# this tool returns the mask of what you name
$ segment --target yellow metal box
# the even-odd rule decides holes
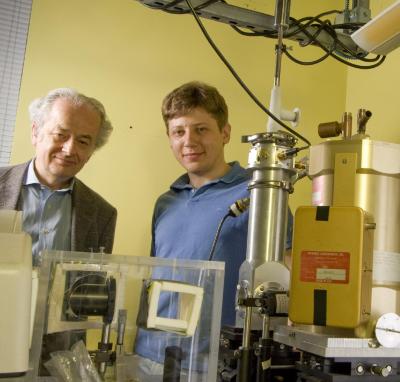
[[[372,279],[373,223],[371,217],[358,207],[330,207],[326,206],[314,207],[299,207],[295,215],[294,236],[292,254],[292,266],[290,292],[289,317],[294,323],[346,328],[355,328],[368,319],[370,315]]]

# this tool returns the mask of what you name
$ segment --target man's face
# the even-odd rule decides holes
[[[183,167],[187,170],[189,177],[194,176],[203,178],[209,180],[215,179],[216,177],[221,176],[221,172],[226,168],[226,163],[224,157],[224,145],[229,142],[230,136],[230,125],[226,124],[221,130],[218,126],[217,121],[207,112],[202,108],[195,108],[186,115],[169,120],[168,125],[168,133],[170,146],[176,158]]]
[[[32,143],[36,149],[35,170],[40,181],[44,184],[53,189],[59,189],[65,187],[68,183],[82,168],[89,159],[94,151],[96,139],[100,128],[100,117],[98,113],[88,105],[75,106],[67,98],[61,98],[56,100],[45,118],[44,124],[39,128],[33,124],[32,129]]]

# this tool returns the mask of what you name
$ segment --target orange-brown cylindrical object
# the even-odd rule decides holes
[[[339,136],[342,132],[342,128],[340,123],[335,121],[335,122],[320,123],[318,126],[318,133],[321,138],[326,138]]]

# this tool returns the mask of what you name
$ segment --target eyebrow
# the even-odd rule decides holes
[[[81,139],[81,138],[88,139],[90,141],[94,140],[93,139],[93,137],[89,135],[79,135],[78,138]]]
[[[87,139],[91,141],[93,140],[93,138],[92,136],[87,134],[82,134],[84,135],[80,135],[76,136],[80,139],[82,138]],[[68,129],[64,128],[60,125],[56,125],[56,129],[57,129],[62,132],[68,133],[71,131]]]
[[[208,125],[207,122],[196,122],[198,123],[188,124],[190,125],[185,124],[181,124],[173,126],[169,126],[170,129],[182,128],[189,127],[189,128],[192,127],[196,128],[197,127],[206,126]]]

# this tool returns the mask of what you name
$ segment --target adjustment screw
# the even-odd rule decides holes
[[[363,375],[365,371],[364,366],[361,364],[360,364],[356,366],[356,373],[359,375]]]

